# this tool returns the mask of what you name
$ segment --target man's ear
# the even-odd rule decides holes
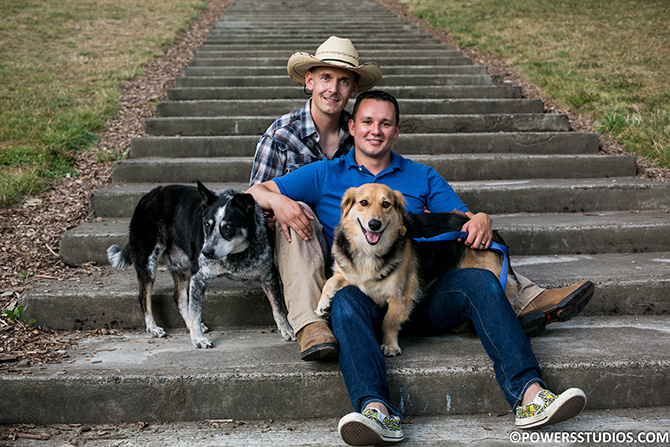
[[[314,83],[314,75],[311,70],[308,70],[305,75],[305,88],[310,91],[313,91]]]
[[[354,85],[349,97],[352,99],[357,95],[359,87],[359,82],[357,79],[355,82],[354,80]]]
[[[354,119],[353,117],[349,119],[348,124],[349,133],[353,136],[354,132],[353,133],[354,127]]]

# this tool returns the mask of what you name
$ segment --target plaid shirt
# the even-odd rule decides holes
[[[327,158],[319,144],[319,137],[310,110],[311,98],[303,107],[280,117],[274,122],[262,136],[257,144],[250,181],[250,185],[261,183],[286,174],[312,162]],[[354,147],[354,142],[348,131],[348,121],[351,116],[347,111],[343,111],[341,115],[338,148],[332,158],[336,158],[348,152]]]

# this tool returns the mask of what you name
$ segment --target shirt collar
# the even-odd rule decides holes
[[[396,170],[401,171],[403,170],[403,157],[396,154],[392,151],[390,151],[391,158],[391,162],[388,168],[385,169],[377,175],[380,176],[386,173],[391,172]],[[345,157],[347,169],[353,168],[358,169],[363,168],[368,173],[367,169],[362,166],[357,164],[355,158],[355,148],[347,153]]]
[[[316,127],[311,114],[311,97],[300,110],[301,122],[300,135],[302,139],[312,135],[318,140],[318,135]],[[351,116],[346,110],[343,110],[340,116],[339,129],[339,146],[341,147],[344,141],[349,137],[348,122]]]
[[[311,115],[311,97],[303,107],[300,111],[301,123],[300,130],[300,134],[301,140],[305,138],[312,135],[317,134],[316,126]]]

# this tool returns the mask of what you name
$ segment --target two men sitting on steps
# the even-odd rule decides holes
[[[390,166],[391,160],[416,165],[389,151],[399,131],[397,101],[383,92],[374,92],[358,101],[355,110],[364,109],[365,114],[352,117],[344,108],[350,98],[370,89],[381,80],[381,69],[374,63],[359,64],[357,51],[348,39],[329,37],[314,54],[296,53],[290,57],[287,69],[292,78],[312,93],[305,106],[276,120],[260,139],[256,152],[249,190],[261,205],[275,216],[275,257],[283,281],[289,321],[296,332],[302,360],[313,360],[338,356],[338,340],[342,345],[340,364],[356,413],[343,417],[339,430],[346,442],[356,445],[361,439],[351,433],[363,432],[382,442],[396,442],[402,439],[398,410],[388,402],[388,389],[381,354],[370,351],[374,336],[365,320],[356,321],[337,304],[369,307],[364,294],[349,290],[334,300],[333,322],[340,337],[335,337],[328,324],[314,314],[328,272],[329,248],[321,233],[322,228],[311,210],[287,201],[278,184],[301,182],[305,171],[293,173],[300,167],[315,162],[358,166],[362,172],[372,158],[363,149],[369,142],[360,130],[369,124],[384,123],[384,130],[375,129],[379,144],[377,158]],[[467,320],[473,315],[489,315],[474,322],[479,334],[487,333],[482,342],[493,360],[497,378],[516,414],[517,424],[522,427],[538,426],[572,417],[582,409],[586,398],[581,390],[572,389],[558,396],[546,390],[526,334],[538,334],[547,322],[570,319],[587,303],[594,291],[594,284],[584,281],[565,288],[545,290],[518,274],[519,286],[515,301],[509,304],[498,282],[487,278],[474,278],[475,273],[469,272],[444,275],[445,284],[460,291],[458,296],[427,291],[428,301],[438,301],[446,307],[464,309],[459,318]],[[345,319],[367,334],[365,347],[357,346],[341,327]],[[484,234],[491,230],[491,220],[485,213],[471,214],[478,233]],[[310,223],[308,229],[296,228],[296,218]],[[440,331],[448,329],[454,321],[446,321]],[[440,212],[454,209],[431,209],[426,203],[427,210]],[[343,177],[341,187],[352,185]],[[324,226],[334,226],[335,222],[324,222]],[[469,305],[459,302],[465,296]],[[491,285],[485,291],[478,286]],[[361,383],[361,373],[368,378]],[[384,313],[379,308],[372,313]]]

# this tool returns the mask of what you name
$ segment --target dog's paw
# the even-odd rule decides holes
[[[390,345],[382,344],[381,347],[382,352],[384,356],[391,357],[396,356],[401,354],[402,352],[401,348],[396,344],[394,345]]]
[[[315,313],[318,317],[324,318],[328,318],[330,315],[331,305],[332,301],[328,299],[321,299],[318,304]]]
[[[147,331],[151,336],[153,338],[163,338],[167,335],[166,331],[162,328],[158,326],[154,326],[150,327],[147,327]]]
[[[209,328],[206,326],[204,322],[202,322],[201,325],[202,332],[205,333],[209,332]]]
[[[292,328],[292,327],[287,325],[287,327],[280,327],[279,329],[281,333],[284,340],[288,342],[297,340],[296,339],[293,329]]]
[[[200,349],[202,348],[205,349],[213,348],[213,344],[210,340],[205,337],[200,337],[202,338],[192,338],[192,342],[195,348]]]

